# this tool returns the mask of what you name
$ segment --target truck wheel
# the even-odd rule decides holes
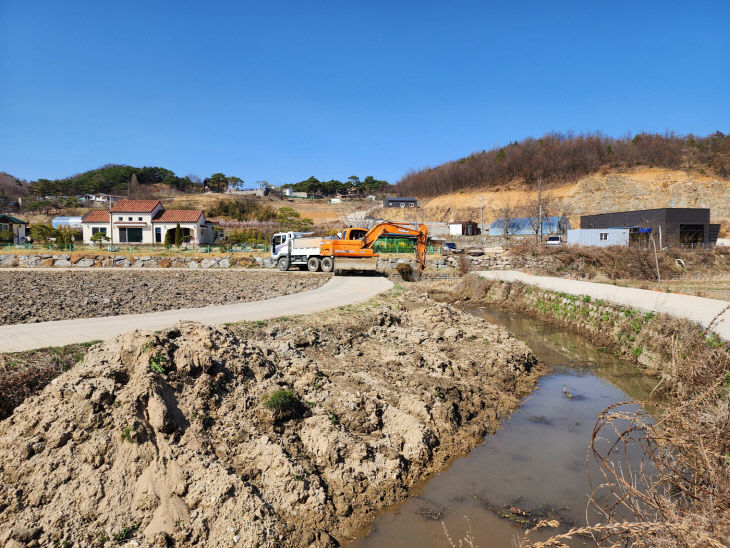
[[[277,268],[281,271],[286,271],[289,269],[290,265],[289,258],[287,257],[280,257],[277,263]]]
[[[330,257],[324,257],[321,261],[321,268],[323,272],[332,272],[332,271],[334,267],[334,259]]]
[[[317,257],[310,257],[307,262],[307,269],[311,272],[317,272],[320,268],[320,259]]]

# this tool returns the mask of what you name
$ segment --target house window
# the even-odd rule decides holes
[[[155,227],[155,243],[161,243],[162,241],[162,234],[161,227]]]
[[[599,239],[602,241],[607,241],[608,239],[608,233],[599,233]]]
[[[143,221],[143,218],[142,217],[138,217],[138,221]]]
[[[10,225],[5,223],[0,223],[0,231],[9,231],[10,229]]]
[[[415,203],[411,202],[410,204],[409,202],[409,207],[415,207]]]
[[[118,219],[118,221],[123,221],[123,217],[119,216]]]
[[[405,205],[405,203],[400,203],[400,207],[403,208],[405,208],[406,203]]]
[[[107,227],[92,227],[92,235],[93,235],[100,232],[104,234],[108,233],[107,232]]]
[[[128,221],[133,221],[133,217],[129,216],[131,217],[128,217]]]
[[[120,243],[142,243],[142,228],[120,228],[119,233]]]

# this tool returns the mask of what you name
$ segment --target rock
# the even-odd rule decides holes
[[[59,259],[55,261],[54,266],[59,267],[68,267],[72,266],[72,263],[68,260],[63,259]]]
[[[231,264],[229,259],[227,257],[222,259],[221,259],[218,265],[221,268],[230,268]]]
[[[206,269],[216,266],[218,261],[215,259],[209,258],[205,258],[207,259],[203,259],[200,263],[200,267]]]
[[[190,261],[187,266],[188,266],[189,269],[197,269],[199,268],[199,264],[196,261],[192,260],[194,261]]]
[[[18,258],[19,266],[28,267],[34,267],[39,265],[41,260],[39,256],[35,255],[20,255]]]
[[[88,258],[84,258],[77,261],[74,265],[74,266],[79,267],[90,267],[94,266],[95,260],[93,259]]]
[[[445,339],[454,341],[459,337],[460,333],[459,329],[455,328],[456,327],[452,327],[445,330],[443,336]]]
[[[0,267],[9,267],[16,266],[20,263],[15,255],[5,254],[0,254]]]

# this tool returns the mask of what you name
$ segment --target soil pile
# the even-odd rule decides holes
[[[0,427],[0,543],[7,546],[118,544],[133,541],[143,545],[278,546],[333,546],[353,536],[380,508],[405,498],[412,484],[443,467],[452,456],[472,449],[533,388],[540,370],[528,348],[504,330],[419,294],[410,293],[374,303],[301,319],[216,328],[186,322],[162,333],[134,332],[91,348],[84,361],[50,383],[41,393],[25,401]]]
[[[0,272],[0,324],[32,323],[46,321],[142,313],[183,308],[261,300],[313,289],[326,283],[330,277],[325,275],[303,275],[273,272],[213,271],[172,271],[168,270],[152,271],[126,269],[122,271],[69,271],[35,270],[30,271],[4,270]]]

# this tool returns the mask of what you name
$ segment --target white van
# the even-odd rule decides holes
[[[545,245],[548,246],[558,246],[562,245],[563,241],[561,236],[553,235],[546,237]]]

